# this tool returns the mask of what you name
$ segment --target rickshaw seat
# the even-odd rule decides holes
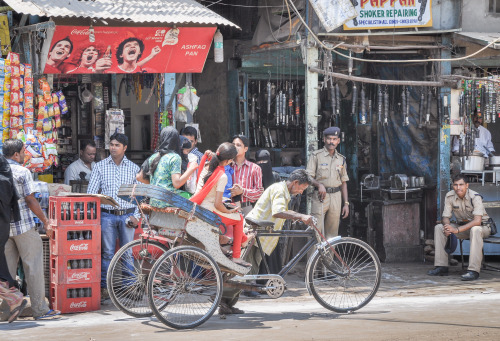
[[[246,223],[252,226],[263,227],[263,228],[268,227],[272,227],[274,226],[274,222],[270,221],[262,220],[255,219],[250,217],[246,217],[245,219]]]

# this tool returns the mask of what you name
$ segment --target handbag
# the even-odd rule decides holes
[[[496,224],[495,224],[494,220],[490,217],[487,223],[490,227],[490,236],[492,236],[496,235],[498,231],[497,230]]]

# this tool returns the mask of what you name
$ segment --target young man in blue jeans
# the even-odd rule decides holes
[[[94,194],[98,193],[109,196],[116,200],[120,207],[116,208],[110,205],[101,205],[101,237],[102,241],[101,266],[101,300],[105,300],[109,298],[106,281],[108,268],[115,252],[117,237],[121,247],[134,239],[134,229],[138,223],[139,213],[137,207],[133,204],[118,198],[117,194],[119,189],[122,184],[137,184],[136,175],[140,170],[138,166],[126,158],[125,153],[128,143],[128,137],[120,133],[115,133],[110,138],[110,143],[109,147],[110,153],[109,157],[97,163],[92,170],[87,192]]]

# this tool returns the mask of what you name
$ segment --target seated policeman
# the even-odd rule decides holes
[[[83,172],[85,175],[84,180],[89,181],[91,172],[95,164],[96,150],[96,145],[94,141],[90,140],[85,140],[81,142],[80,149],[80,158],[75,161],[68,166],[65,172],[64,177],[64,183],[69,186],[71,180],[80,180],[82,179],[80,175]]]
[[[449,235],[454,233],[458,239],[470,239],[470,251],[469,264],[467,273],[461,276],[462,281],[469,281],[476,280],[479,276],[482,258],[483,239],[490,236],[490,226],[488,222],[489,218],[484,208],[481,195],[474,191],[469,189],[469,186],[464,176],[460,174],[453,177],[453,190],[446,194],[445,202],[442,217],[442,223],[435,226],[434,238],[435,248],[435,268],[429,271],[427,275],[436,276],[444,276],[448,275],[448,255],[445,251],[445,246]],[[457,224],[449,222],[453,214],[457,220]]]

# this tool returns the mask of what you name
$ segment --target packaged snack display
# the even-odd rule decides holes
[[[53,165],[58,163],[56,141],[58,137],[57,128],[62,125],[61,114],[63,109],[62,104],[66,107],[64,96],[61,91],[52,93],[50,86],[45,78],[40,78],[39,85],[41,95],[36,104],[36,112],[33,84],[32,66],[28,64],[20,64],[19,55],[10,52],[7,59],[0,59],[0,117],[1,121],[0,132],[0,149],[4,140],[10,138],[17,138],[26,142],[25,147],[26,151],[25,166],[35,172],[43,172]],[[63,103],[59,103],[62,97]]]

